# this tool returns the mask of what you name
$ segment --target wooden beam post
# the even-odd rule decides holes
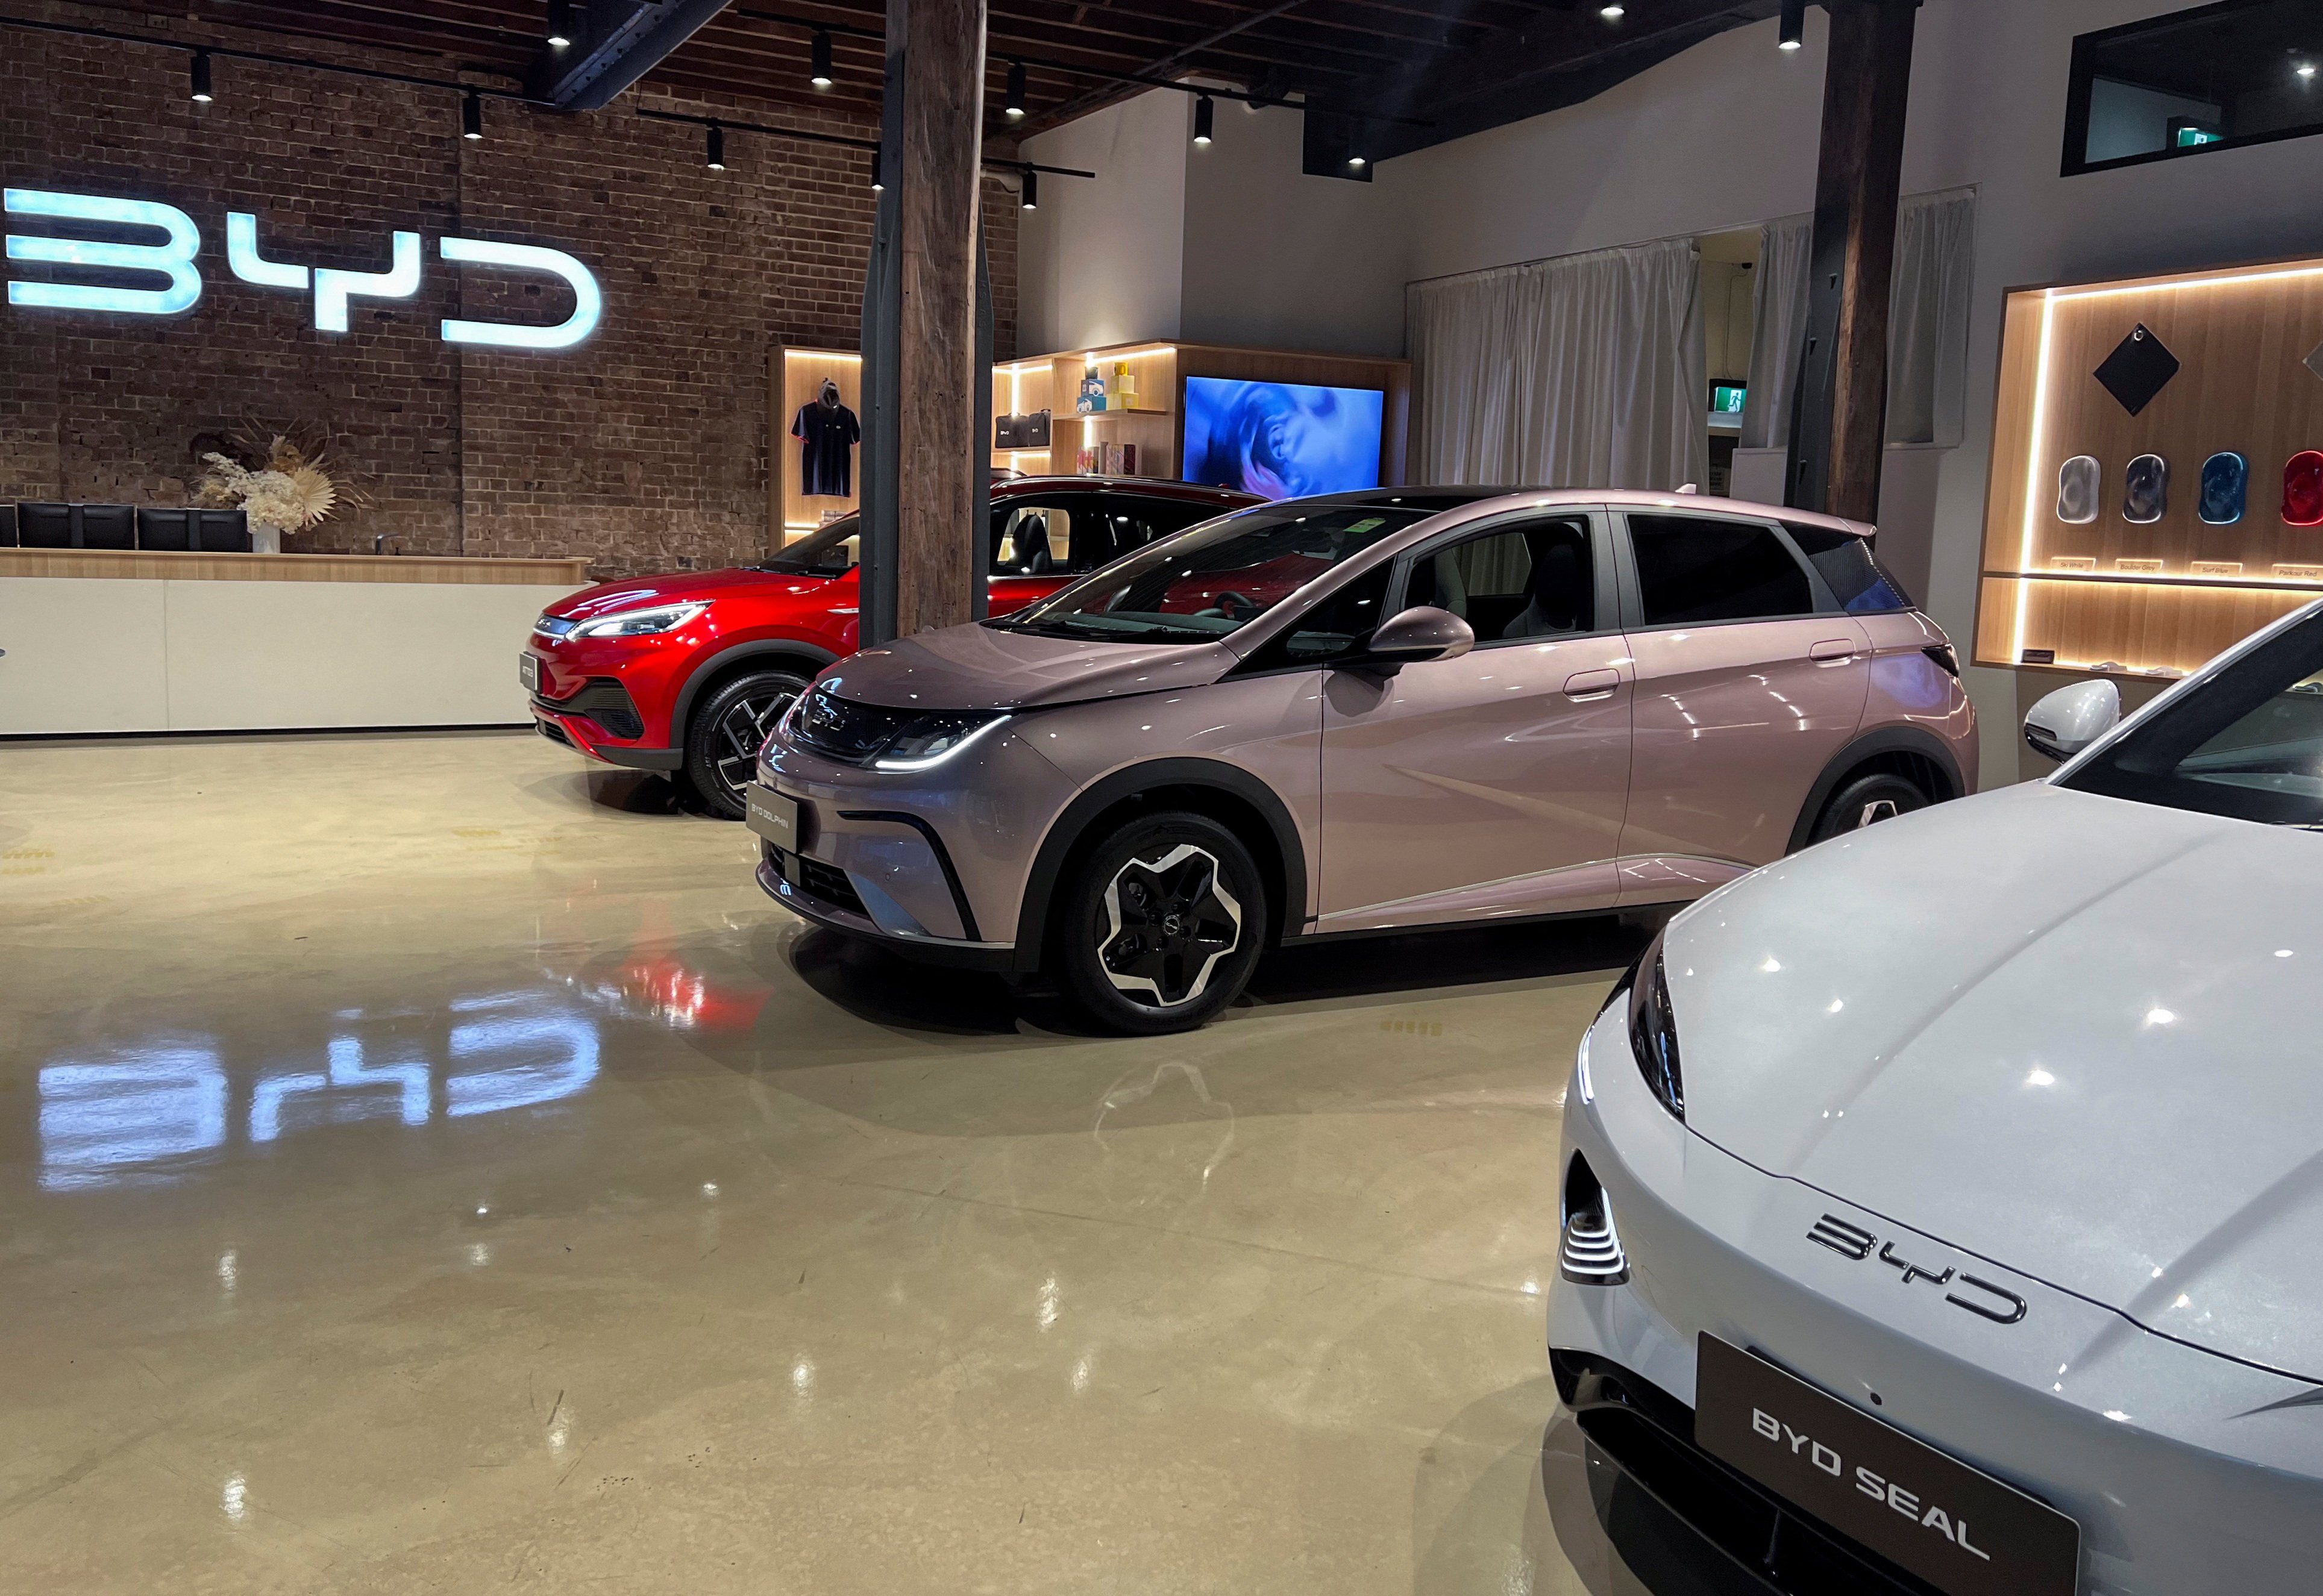
[[[897,158],[899,303],[896,349],[896,539],[895,636],[906,636],[972,619],[976,545],[973,510],[989,446],[978,435],[978,244],[986,39],[986,0],[888,0],[888,37],[903,40],[902,126]]]
[[[1831,20],[1810,273],[1809,314],[1791,433],[1785,499],[1787,505],[1868,521],[1877,519],[1884,452],[1890,295],[1909,81],[1918,0],[1830,0]]]

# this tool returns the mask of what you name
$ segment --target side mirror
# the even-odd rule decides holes
[[[2040,699],[2025,717],[2024,727],[2026,742],[2034,751],[2060,763],[2078,754],[2112,729],[2121,719],[2120,691],[2113,681],[2100,678],[2060,689]]]
[[[1406,665],[1460,657],[1474,647],[1475,636],[1467,623],[1446,610],[1426,605],[1409,608],[1378,625],[1361,654],[1348,662],[1349,667],[1384,676],[1392,676]]]

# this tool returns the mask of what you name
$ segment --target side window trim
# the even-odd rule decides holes
[[[1726,619],[1646,623],[1641,577],[1637,565],[1634,536],[1629,523],[1632,513],[1625,509],[1621,514],[1621,553],[1624,566],[1623,617],[1627,631],[1692,630],[1788,620],[1817,619],[1827,612],[1818,608],[1786,614],[1741,617]],[[1777,520],[1758,516],[1659,508],[1638,513],[1660,517],[1753,525],[1770,530],[1789,558],[1806,576],[1810,601],[1819,607],[1829,593],[1828,586]]]
[[[1787,527],[1776,521],[1774,527],[1779,539],[1794,558],[1807,573],[1810,585],[1810,594],[1814,603],[1816,615],[1843,615],[1847,612],[1822,571],[1797,544]]]
[[[1500,638],[1476,641],[1475,650],[1616,635],[1629,629],[1621,623],[1625,617],[1612,556],[1612,540],[1606,507],[1584,504],[1524,508],[1449,528],[1399,555],[1388,592],[1391,601],[1383,613],[1391,616],[1412,606],[1411,582],[1420,561],[1458,544],[1538,520],[1581,519],[1589,526],[1594,608],[1598,624],[1590,631],[1557,635],[1552,638]]]

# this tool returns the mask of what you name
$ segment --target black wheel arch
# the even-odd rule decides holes
[[[1305,845],[1287,805],[1263,781],[1235,766],[1204,757],[1173,757],[1145,762],[1106,775],[1080,793],[1052,822],[1035,857],[1017,917],[1014,972],[1021,976],[1037,972],[1045,955],[1050,909],[1066,871],[1078,854],[1119,821],[1141,811],[1187,810],[1207,816],[1235,831],[1253,856],[1270,887],[1265,945],[1269,947],[1304,928],[1308,891]]]
[[[1927,791],[1931,803],[1945,803],[1964,795],[1967,788],[1960,768],[1950,748],[1933,734],[1915,726],[1889,726],[1858,736],[1831,759],[1810,789],[1792,832],[1786,852],[1795,852],[1806,846],[1815,822],[1832,795],[1843,784],[1863,775],[1887,773],[1904,776]]]
[[[680,689],[671,716],[670,737],[672,746],[683,749],[693,704],[701,695],[746,669],[788,664],[810,680],[841,656],[817,646],[794,639],[774,638],[740,643],[723,648],[699,661]]]

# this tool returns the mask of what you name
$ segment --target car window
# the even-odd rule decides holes
[[[1768,525],[1709,517],[1633,513],[1627,516],[1639,580],[1643,625],[1661,626],[1809,615],[1815,610],[1806,572]]]
[[[1047,636],[1146,643],[1196,644],[1227,637],[1330,570],[1341,561],[1437,512],[1435,506],[1371,502],[1290,501],[1252,509],[1200,524],[1130,553],[1120,561],[1006,618],[987,624]]]
[[[1106,508],[1118,553],[1125,553],[1227,512],[1226,507],[1193,501],[1142,497],[1116,492],[1107,495]]]
[[[1422,555],[1415,563],[1406,592],[1407,604],[1431,604],[1458,616],[1468,623],[1481,645],[1587,632],[1595,627],[1595,590],[1590,525],[1585,517],[1562,517],[1501,527]]]
[[[2323,829],[2323,614],[2270,638],[2211,677],[2196,682],[2128,730],[2061,784],[2078,790],[2272,824]]]
[[[1841,610],[1850,613],[1890,613],[1913,608],[1901,584],[1874,557],[1868,539],[1846,532],[1786,522],[1786,531],[1834,594]]]
[[[789,573],[842,576],[859,561],[859,515],[849,514],[789,545],[760,569]]]
[[[1318,668],[1361,652],[1379,622],[1393,569],[1391,562],[1384,562],[1315,603],[1299,621],[1254,653],[1241,669],[1244,674],[1290,668]]]

